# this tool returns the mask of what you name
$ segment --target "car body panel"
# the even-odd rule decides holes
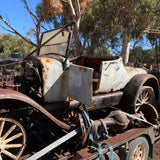
[[[102,92],[112,92],[123,89],[126,85],[132,78],[133,77],[137,74],[141,74],[148,73],[143,69],[139,68],[127,67],[123,65],[123,62],[121,57],[120,56],[117,60],[107,61],[102,61],[101,68],[101,75],[100,82],[98,90],[94,91],[97,93]]]
[[[71,64],[69,68],[69,96],[81,102],[82,103],[90,106],[92,103],[93,102],[92,97],[92,81],[93,69],[91,68],[77,65]]]
[[[62,64],[64,59],[61,57],[49,56],[51,57],[38,57],[39,60],[43,67],[42,71],[43,87],[43,99],[44,103],[49,103],[61,101],[64,101],[69,97],[73,98],[85,104],[90,105],[92,104],[92,79],[93,69],[91,68],[81,66],[72,64],[68,64],[67,70],[63,70],[63,64]]]

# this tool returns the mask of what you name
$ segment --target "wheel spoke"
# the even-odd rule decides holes
[[[16,125],[14,125],[11,127],[10,128],[5,134],[5,135],[1,138],[6,139],[9,134],[16,128]]]
[[[140,107],[138,107],[145,103],[146,104],[147,103],[151,103],[149,102],[150,98],[150,95],[148,91],[142,91],[139,95],[136,102],[135,107],[135,112],[137,112],[138,111]]]
[[[19,148],[23,146],[22,144],[8,144],[4,147],[7,149],[12,148]]]
[[[147,97],[144,102],[146,103],[149,102],[149,97]]]
[[[140,99],[143,100],[143,92],[140,96]]]
[[[16,156],[8,151],[7,150],[3,150],[2,153],[12,158],[12,159],[16,159]]]
[[[3,119],[0,126],[0,137],[1,137],[4,126],[5,122]]]
[[[138,111],[140,107],[139,105],[135,110],[135,112],[139,112]]]
[[[144,99],[147,99],[145,98],[149,96],[149,95],[148,91],[147,93],[146,91],[145,94]]]
[[[10,142],[22,136],[24,134],[21,133],[19,133],[5,140],[6,143]]]
[[[147,121],[145,117],[143,116],[141,116],[142,119],[146,121]]]
[[[136,103],[136,106],[139,106],[143,103]]]
[[[3,160],[1,154],[0,155],[0,160]]]
[[[145,92],[142,92],[142,101],[145,97],[147,95],[145,93],[147,92],[143,91]]]
[[[139,98],[138,97],[137,102],[141,102],[140,103],[143,101]]]

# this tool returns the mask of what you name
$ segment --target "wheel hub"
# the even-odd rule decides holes
[[[144,155],[145,151],[143,144],[140,145],[138,145],[134,151],[133,153],[132,160],[144,160],[145,156],[144,158],[145,154]]]

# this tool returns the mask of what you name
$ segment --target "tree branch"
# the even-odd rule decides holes
[[[30,41],[23,36],[18,32],[6,21],[5,22],[5,18],[4,20],[3,18],[0,14],[0,19],[11,29],[14,33],[15,34],[19,36],[24,40],[34,46],[38,46],[36,44],[31,41]]]
[[[35,26],[37,26],[37,24],[36,23],[37,22],[38,23],[39,23],[39,19],[37,18],[35,14],[33,14],[33,13],[30,9],[28,4],[26,0],[21,0],[21,1],[25,6],[25,7],[29,13]],[[41,26],[44,30],[48,30],[43,26],[41,24]],[[36,19],[36,22],[35,23],[35,21]],[[40,17],[40,19],[41,19],[41,18]]]
[[[26,0],[21,0],[21,1],[25,6],[25,7],[29,13],[35,25],[36,25],[35,19],[38,23],[38,21],[37,17],[32,13],[34,12],[31,12],[31,11]]]
[[[73,20],[76,20],[76,14],[71,0],[68,0],[69,5],[71,9],[71,13],[73,17]]]
[[[12,33],[13,35],[14,33],[14,32],[6,28],[2,25],[0,23],[0,27],[8,32]]]

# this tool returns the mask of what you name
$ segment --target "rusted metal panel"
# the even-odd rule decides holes
[[[101,95],[94,96],[93,99],[94,103],[93,103],[95,108],[101,107],[104,106],[117,105],[119,104],[121,99],[123,95],[123,92],[121,91],[117,91],[119,92],[109,93]]]
[[[69,92],[68,89],[68,70],[63,71],[63,65],[62,67],[63,58],[59,58],[59,60],[57,56],[55,57],[57,58],[43,57],[39,57],[39,59],[41,62],[43,66],[42,74],[43,80],[43,92],[44,102],[47,103],[62,101],[66,100],[67,97]]]
[[[108,93],[106,94],[93,96],[93,102],[92,106],[87,106],[87,109],[90,110],[101,107],[105,107],[113,105],[117,105],[119,104],[121,99],[123,95],[123,92],[121,91],[117,91],[119,92],[112,93]],[[80,102],[75,100],[72,101],[71,100],[69,106],[72,107],[78,107],[80,104]]]
[[[29,97],[19,92],[8,89],[0,89],[0,100],[3,100],[8,99],[20,101],[24,102],[29,105],[41,112],[45,115],[55,123],[59,126],[65,129],[70,129],[70,126],[64,123],[57,119],[46,110],[40,105],[32,99]]]
[[[69,68],[69,96],[89,106],[92,104],[92,79],[93,69],[91,68],[80,66],[72,64],[71,64]]]
[[[147,73],[146,72],[146,71],[142,69],[138,68],[126,67],[123,65],[123,62],[121,57],[120,57],[116,60],[106,61],[102,61],[101,68],[101,75],[99,88],[96,92],[96,93],[101,92],[107,92],[116,91],[124,88],[126,85],[131,79],[131,78],[137,74]]]
[[[43,81],[43,95],[44,103],[49,103],[61,101],[65,101],[66,100],[68,96],[88,105],[92,105],[92,79],[93,69],[91,68],[76,65],[70,64],[67,69],[63,71],[63,58],[58,59],[57,55],[56,57],[52,56],[54,57],[40,57],[38,58],[40,61],[43,67],[42,73]]]
[[[139,128],[131,129],[127,131],[120,134],[117,134],[116,136],[109,138],[108,139],[101,142],[99,143],[103,143],[103,142],[108,144],[112,146],[113,149],[122,145],[129,141],[133,140],[133,139],[143,135],[148,135],[150,136],[153,131],[153,127],[148,127],[150,128]],[[77,159],[77,158],[82,160],[83,159],[88,160],[98,158],[98,152],[94,152],[94,154],[89,148],[85,148],[81,150],[77,152],[77,153],[73,159]],[[103,148],[102,151],[104,155],[107,151],[108,153],[108,148]],[[150,137],[152,142],[154,142],[154,140],[152,140],[152,137]]]

